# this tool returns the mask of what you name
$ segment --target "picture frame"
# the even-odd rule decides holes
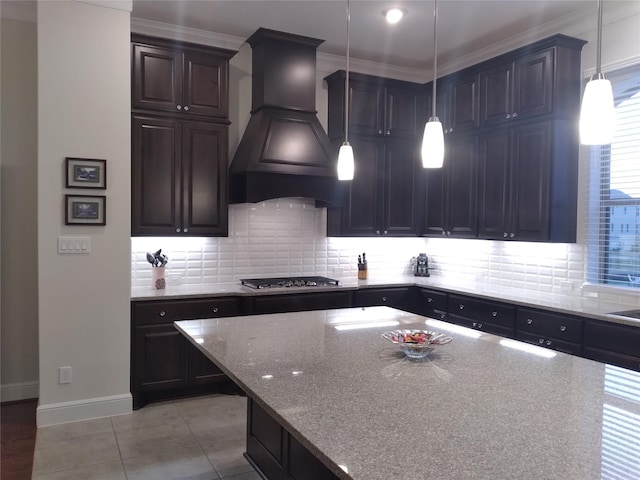
[[[102,226],[106,225],[106,196],[94,195],[65,195],[65,225],[95,225]]]
[[[107,184],[106,169],[106,160],[102,159],[91,159],[67,157],[65,160],[66,170],[66,188],[79,188],[102,189],[106,189]]]

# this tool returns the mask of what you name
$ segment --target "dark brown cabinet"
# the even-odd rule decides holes
[[[581,318],[558,313],[534,309],[518,307],[516,317],[517,339],[530,343],[575,355],[582,355],[583,322]]]
[[[202,47],[191,46],[186,48],[177,44],[141,36],[134,36],[132,46],[133,75],[132,90],[132,108],[159,110],[174,113],[211,116],[224,118],[228,117],[228,61],[236,52],[220,50],[213,51]]]
[[[515,333],[516,307],[513,305],[490,301],[465,296],[449,294],[448,321],[470,328],[508,337],[513,337]]]
[[[410,312],[429,317],[442,320],[446,320],[448,308],[448,293],[427,288],[415,287],[410,291],[410,303],[405,309]]]
[[[423,189],[422,175],[417,146],[415,141],[382,141],[359,136],[350,138],[350,142],[354,150],[355,164],[355,178],[349,182],[345,207],[328,209],[328,236],[414,236],[419,233],[422,208],[418,200]]]
[[[278,295],[266,295],[253,297],[250,302],[250,311],[255,314],[281,313],[286,312],[346,308],[351,306],[351,292],[346,291],[334,292],[300,293]]]
[[[575,242],[577,198],[577,162],[572,160],[578,145],[566,140],[576,135],[567,121],[521,122],[517,127],[497,129],[482,136],[480,142],[479,176],[478,187],[479,238],[532,241]]]
[[[227,127],[213,123],[187,121],[171,118],[134,115],[132,125],[133,132],[132,177],[132,235],[170,235],[180,234],[202,236],[227,235],[227,192]]]
[[[194,346],[174,327],[173,322],[179,320],[239,315],[241,308],[241,303],[238,297],[214,299],[132,302],[131,311],[131,387],[134,408],[140,408],[150,401],[215,391],[220,388],[228,388],[230,381],[207,357]]]
[[[480,123],[480,86],[479,73],[472,70],[452,74],[439,80],[436,85],[437,107],[436,113],[442,124],[444,133],[447,138],[451,134],[463,133],[478,128]],[[432,91],[432,83],[427,85],[427,90]]]
[[[611,364],[638,371],[640,371],[640,327],[631,326],[602,322],[594,320],[586,319],[584,326],[584,343],[583,356],[598,361]]]
[[[349,88],[349,129],[350,133],[382,138],[415,138],[421,134],[425,117],[424,108],[424,97],[420,84],[355,73],[350,73]],[[337,71],[325,78],[329,87],[329,135],[332,138],[344,136],[344,94],[346,71]]]
[[[353,307],[378,306],[388,306],[401,309],[406,309],[410,304],[410,287],[396,287],[392,288],[370,288],[355,291],[353,295]]]
[[[228,61],[235,52],[166,40],[134,35],[132,43],[132,235],[188,236],[227,236],[228,220],[227,185],[228,181]]]
[[[478,135],[462,135],[448,138],[445,154],[444,166],[440,169],[426,169],[426,198],[424,229],[424,234],[432,236],[463,237],[472,238],[477,236],[477,203]]]

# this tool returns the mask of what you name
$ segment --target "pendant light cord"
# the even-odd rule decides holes
[[[350,0],[347,0],[347,39],[346,62],[345,92],[345,143],[348,144],[349,111],[349,99],[350,93],[349,89],[350,55]]]
[[[432,105],[432,117],[436,118],[436,90],[437,68],[437,23],[438,11],[437,0],[434,0],[434,51],[433,60],[434,68],[433,66],[434,74],[433,86]]]
[[[598,16],[597,39],[597,50],[596,73],[598,79],[601,73],[601,44],[602,28],[603,6],[603,0],[598,0]]]

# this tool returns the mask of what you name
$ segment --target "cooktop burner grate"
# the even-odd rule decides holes
[[[259,279],[241,279],[241,284],[254,289],[275,288],[304,287],[329,286],[336,286],[340,283],[338,280],[320,276],[302,276],[300,277],[261,278]]]

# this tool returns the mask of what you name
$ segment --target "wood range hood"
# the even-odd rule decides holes
[[[336,171],[337,149],[331,143],[316,115],[316,50],[323,40],[261,28],[246,40],[252,46],[252,105],[251,116],[230,167],[229,186],[229,203],[254,203],[274,198],[301,197],[315,199],[319,205],[341,205],[345,190],[338,180]]]

